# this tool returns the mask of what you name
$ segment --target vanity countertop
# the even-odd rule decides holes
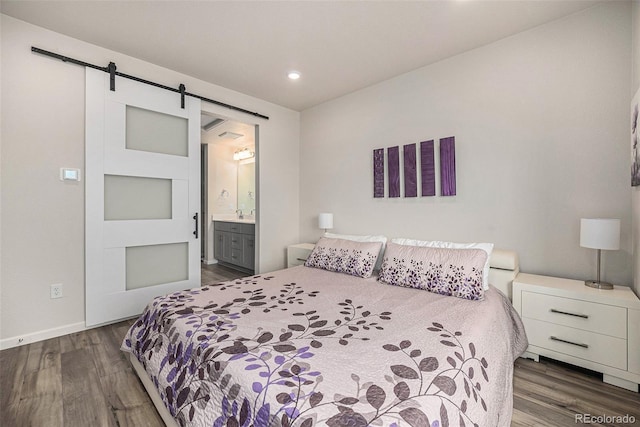
[[[255,218],[246,218],[240,219],[236,217],[227,217],[221,216],[219,217],[215,216],[214,218],[213,216],[213,221],[231,222],[238,223],[251,224],[255,224]]]

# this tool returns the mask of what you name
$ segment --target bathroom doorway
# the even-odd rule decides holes
[[[202,222],[202,240],[201,254],[202,262],[208,265],[217,263],[248,273],[253,273],[257,256],[256,252],[255,236],[258,207],[257,156],[257,126],[203,112],[201,116],[202,172],[201,198]],[[235,236],[230,234],[237,227],[232,224],[239,225],[242,235]]]

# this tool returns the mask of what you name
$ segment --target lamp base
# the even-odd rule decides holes
[[[606,290],[610,290],[614,288],[612,284],[604,282],[592,281],[585,281],[585,286],[591,287],[593,288]]]

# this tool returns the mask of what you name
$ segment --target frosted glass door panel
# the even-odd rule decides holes
[[[162,284],[187,280],[189,275],[188,242],[180,243],[142,246],[126,247],[126,289],[129,290],[142,288]]]
[[[156,219],[172,219],[172,180],[166,179],[112,175],[104,175],[104,220],[133,220]]]
[[[184,118],[139,108],[126,105],[126,142],[125,147],[128,149],[180,156],[184,157],[188,156],[188,120]]]

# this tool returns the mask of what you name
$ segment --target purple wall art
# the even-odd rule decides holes
[[[388,170],[388,178],[389,198],[395,198],[400,197],[400,174],[399,170],[400,166],[399,159],[399,146],[395,146],[387,148]]]
[[[420,146],[421,170],[421,196],[436,196],[435,168],[434,141],[432,140],[421,142]]]
[[[384,149],[373,149],[373,158],[374,192],[374,198],[384,198]]]
[[[436,149],[435,140],[420,141],[418,154],[416,143],[402,145],[402,162],[400,158],[400,146],[387,147],[385,160],[385,148],[373,149],[373,198],[382,198],[386,196],[392,198],[404,197],[409,198],[418,197],[418,155],[419,157],[420,183],[421,197],[429,197],[436,196],[436,158],[435,153]],[[455,136],[439,139],[440,196],[455,196],[457,192],[456,187],[455,146]],[[404,187],[404,196],[401,196],[401,186]],[[404,184],[400,185],[402,176]],[[385,193],[385,183],[387,188]]]
[[[449,137],[447,138],[440,139],[440,164],[441,186],[441,196],[452,196],[456,195],[456,185],[455,162],[455,137]]]
[[[640,88],[633,97],[631,107],[631,187],[640,186],[640,147],[638,146],[640,142],[640,115],[639,111],[640,99]]]
[[[417,181],[416,158],[416,144],[403,145],[404,171],[404,193],[405,197],[417,197]]]

